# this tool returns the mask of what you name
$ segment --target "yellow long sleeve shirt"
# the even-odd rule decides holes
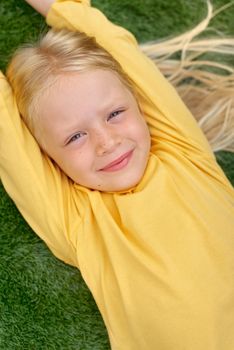
[[[216,161],[207,141],[197,124],[174,90],[149,59],[141,53],[133,36],[123,28],[113,25],[96,9],[90,7],[88,1],[56,1],[52,6],[47,17],[48,24],[59,28],[64,27],[85,32],[93,37],[117,59],[134,82],[140,97],[140,104],[150,129],[152,145],[147,168],[141,181],[135,188],[117,193],[104,193],[88,189],[72,182],[43,154],[20,118],[9,86],[4,76],[0,75],[0,176],[5,188],[26,220],[57,257],[79,268],[97,303],[107,328],[112,349],[117,350],[234,350],[234,190]]]

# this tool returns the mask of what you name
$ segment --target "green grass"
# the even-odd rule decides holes
[[[0,184],[0,334],[0,350],[50,350],[54,349],[71,350],[102,350],[109,349],[109,344],[105,328],[97,307],[78,270],[62,263],[53,256],[44,244],[32,231],[20,215]],[[207,10],[204,0],[96,0],[92,3],[106,13],[115,23],[123,25],[134,33],[140,41],[144,41],[162,37],[167,37],[190,28],[202,18]],[[43,19],[21,0],[1,0],[0,7],[0,69],[5,70],[8,59],[17,46],[24,42],[34,40],[46,27]],[[234,6],[212,22],[216,28],[228,34],[234,35]],[[234,156],[227,152],[220,152],[216,155],[218,161],[234,186]],[[216,7],[226,4],[226,0],[217,0],[213,2]]]

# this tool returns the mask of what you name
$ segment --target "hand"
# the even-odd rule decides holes
[[[24,0],[29,4],[38,12],[45,17],[46,17],[47,13],[48,13],[49,9],[54,2],[56,0]]]

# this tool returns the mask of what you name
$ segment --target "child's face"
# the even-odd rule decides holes
[[[128,189],[136,185],[142,177],[147,164],[150,148],[150,134],[146,123],[132,94],[123,84],[115,74],[109,71],[97,69],[89,72],[63,75],[56,82],[40,99],[39,107],[40,123],[43,139],[38,138],[39,143],[43,142],[43,146],[48,155],[52,158],[69,177],[79,184],[92,189],[114,192]]]

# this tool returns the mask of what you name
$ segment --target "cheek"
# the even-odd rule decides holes
[[[84,148],[82,149],[75,149],[71,151],[69,155],[68,153],[68,160],[71,166],[78,169],[84,169],[88,167],[92,164],[92,158],[93,160],[92,154],[90,151]]]
[[[83,160],[74,158],[70,158],[68,163],[67,161],[66,164],[63,170],[67,175],[77,183],[81,184],[82,185],[86,182],[89,177],[88,175],[90,174],[90,166],[87,161],[87,158]]]
[[[90,167],[91,161],[90,156],[84,151],[79,150],[78,151],[76,147],[73,147],[73,149],[66,150],[65,152],[60,153],[58,159],[57,157],[57,162],[58,164],[63,170],[66,174],[72,177],[75,176],[80,176],[82,177],[84,172]]]
[[[138,142],[146,144],[150,143],[150,135],[148,127],[145,121],[142,116],[139,116],[138,118],[134,120],[135,121],[131,123],[131,133],[133,138]]]

